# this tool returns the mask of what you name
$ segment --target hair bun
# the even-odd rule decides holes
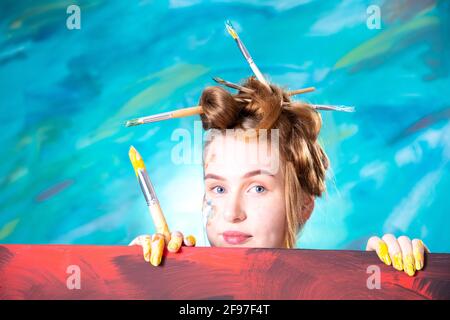
[[[213,128],[218,129],[223,129],[232,128],[236,125],[238,120],[240,107],[238,102],[234,98],[230,92],[219,86],[209,86],[202,93],[199,104],[202,106],[204,112],[201,116],[203,127],[206,130]]]
[[[288,97],[284,96],[283,91],[279,88],[273,85],[267,86],[262,83],[254,77],[249,77],[245,83],[244,86],[253,90],[254,92],[248,95],[251,100],[251,103],[245,105],[244,107],[247,113],[253,117],[256,123],[256,129],[271,129],[277,121],[282,111],[282,105],[283,101],[289,101]]]
[[[199,103],[202,107],[204,112],[201,116],[203,127],[206,130],[213,128],[218,129],[241,128],[246,129],[272,129],[277,121],[283,109],[282,105],[284,101],[290,101],[288,95],[283,92],[283,90],[274,85],[266,86],[255,78],[250,76],[243,85],[243,86],[252,90],[252,93],[240,91],[237,95],[233,95],[222,87],[216,86],[207,87],[203,92]]]
[[[312,141],[316,141],[319,135],[322,125],[322,120],[321,115],[317,111],[307,104],[298,102],[292,104],[285,109],[292,113],[299,123],[302,130],[307,138]]]

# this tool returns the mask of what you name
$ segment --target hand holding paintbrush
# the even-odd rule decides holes
[[[129,157],[135,171],[139,183],[147,203],[151,216],[156,228],[157,233],[152,236],[148,235],[143,235],[134,239],[129,245],[141,245],[143,249],[144,260],[157,267],[161,262],[165,244],[167,244],[167,249],[171,252],[178,252],[180,249],[183,243],[187,246],[195,246],[195,239],[192,235],[185,237],[178,231],[170,233],[167,223],[161,208],[154,189],[147,172],[145,165],[141,156],[134,147],[130,147],[129,153]]]

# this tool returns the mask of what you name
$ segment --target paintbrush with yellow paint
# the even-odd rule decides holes
[[[229,20],[228,19],[225,23],[226,28],[228,32],[236,42],[236,43],[242,54],[248,63],[255,75],[258,80],[267,86],[268,86],[268,82],[267,82],[248,51],[246,48],[244,44],[239,37],[236,31]]]
[[[143,160],[141,156],[135,148],[131,145],[129,152],[129,157],[134,169],[142,191],[143,193],[152,218],[156,228],[156,232],[164,235],[167,244],[170,240],[170,231],[156,195],[154,188],[151,182]]]

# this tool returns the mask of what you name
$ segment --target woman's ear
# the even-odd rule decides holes
[[[310,217],[313,211],[315,204],[315,197],[312,195],[307,194],[303,194],[302,202],[301,213],[300,221],[302,221],[305,223]]]

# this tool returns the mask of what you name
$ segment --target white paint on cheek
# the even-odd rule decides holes
[[[205,243],[207,243],[207,228],[208,222],[210,222],[216,215],[216,208],[212,200],[205,197],[202,212],[203,231]]]
[[[208,222],[208,221],[214,218],[216,214],[216,208],[214,205],[212,200],[210,199],[205,198],[204,204],[203,207],[203,220],[204,226],[205,228]]]
[[[212,208],[211,204],[211,200],[210,200],[206,198],[205,197],[202,212],[202,216],[203,226],[206,227],[206,225],[208,218],[211,213]]]

